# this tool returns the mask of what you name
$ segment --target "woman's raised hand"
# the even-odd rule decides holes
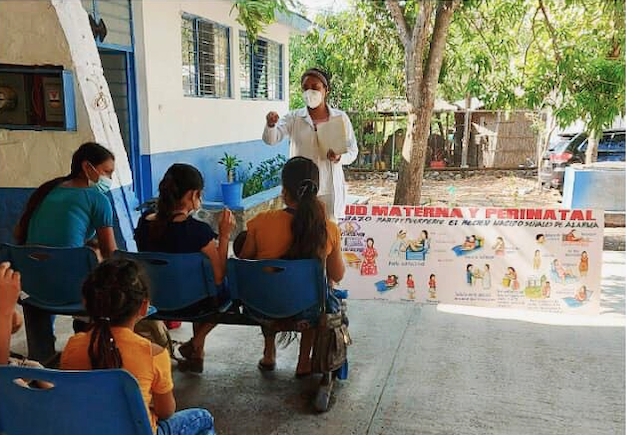
[[[267,114],[266,118],[267,126],[271,128],[275,126],[279,119],[279,116],[277,112],[273,111],[272,111]]]
[[[227,208],[224,208],[221,214],[219,224],[219,235],[228,235],[232,232],[236,225],[236,221],[233,212]]]

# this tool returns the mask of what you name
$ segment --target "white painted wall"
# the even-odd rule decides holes
[[[77,116],[77,132],[53,131],[34,131],[0,130],[0,187],[36,187],[48,180],[69,173],[72,153],[84,142],[95,140],[111,150],[116,157],[116,171],[114,177],[114,186],[127,185],[132,182],[130,168],[122,140],[108,87],[103,74],[99,56],[86,14],[79,0],[11,0],[0,2],[0,63],[28,65],[59,65],[73,72],[75,89],[75,105]]]
[[[225,0],[190,0],[186,1],[134,0],[133,4],[140,119],[141,125],[140,129],[143,155],[190,149],[222,144],[257,140],[261,138],[266,113],[271,110],[284,114],[288,109],[288,64],[289,54],[288,47],[290,27],[280,24],[271,24],[262,36],[270,40],[283,44],[284,101],[261,101],[241,100],[239,85],[239,30],[243,28],[235,21],[237,11],[230,14],[232,2]],[[230,28],[231,58],[231,82],[233,99],[218,99],[185,97],[182,90],[181,13],[188,13],[214,21]]]
[[[81,143],[95,140],[89,125],[86,108],[82,100],[78,97],[76,106],[77,120],[77,132],[0,130],[0,187],[36,187],[48,180],[69,173],[72,154]],[[73,67],[68,45],[60,26],[54,9],[49,1],[29,0],[0,1],[0,63],[28,65],[62,65],[66,70]],[[79,95],[78,86],[75,80],[75,95]]]

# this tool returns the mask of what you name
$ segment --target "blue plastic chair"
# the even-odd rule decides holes
[[[138,384],[134,377],[124,370],[63,371],[6,366],[0,368],[0,389],[2,396],[0,403],[0,432],[12,435],[80,435],[84,434],[103,435],[153,435],[146,409]],[[52,383],[54,387],[50,389],[41,389],[26,387],[15,382],[16,379],[40,380]]]
[[[152,317],[167,320],[189,320],[187,316],[179,316],[169,314],[184,310],[208,298],[214,298],[218,296],[218,289],[215,283],[212,266],[206,256],[201,253],[174,254],[149,252],[135,253],[123,251],[115,251],[114,257],[127,259],[135,261],[142,265],[148,276],[150,283],[151,304],[158,312]]]
[[[326,286],[325,275],[320,262],[316,260],[253,260],[229,259],[227,264],[229,289],[232,299],[240,302],[244,306],[273,319],[282,319],[294,316],[307,310],[325,303],[326,295]]]
[[[0,247],[0,260],[5,261],[10,261],[13,269],[20,272],[22,276],[22,290],[29,295],[22,303],[32,305],[51,313],[71,315],[84,313],[84,308],[82,302],[82,285],[85,278],[98,264],[97,258],[93,250],[86,247],[72,248],[58,248],[38,246],[17,246],[3,243]]]

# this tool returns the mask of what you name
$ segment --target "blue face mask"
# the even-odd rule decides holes
[[[112,182],[113,184],[112,179],[109,178],[101,175],[98,180],[97,182],[92,182],[90,181],[91,186],[96,188],[96,189],[102,193],[106,193],[110,191],[111,190]]]
[[[110,191],[113,183],[112,179],[102,175],[99,175],[99,179],[95,182],[88,178],[88,183],[89,187],[93,187],[102,193],[105,194]],[[93,165],[90,165],[94,170],[97,174],[97,171]]]

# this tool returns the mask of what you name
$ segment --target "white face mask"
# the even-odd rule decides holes
[[[303,98],[305,102],[309,108],[314,109],[318,107],[323,101],[323,97],[322,92],[317,90],[310,89],[303,92]]]

